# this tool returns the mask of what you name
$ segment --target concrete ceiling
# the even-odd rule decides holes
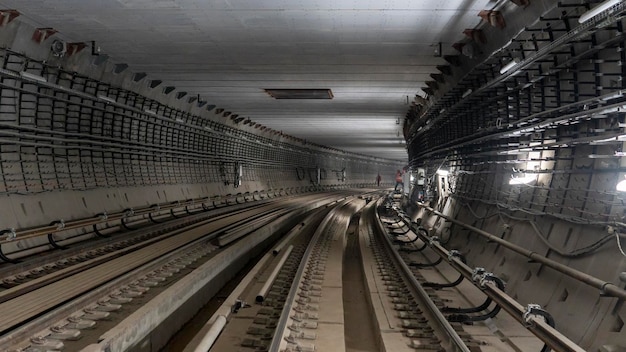
[[[441,57],[435,57],[436,42],[443,42],[444,54],[453,52],[451,44],[463,38],[462,30],[479,25],[478,11],[495,6],[488,0],[269,0],[263,1],[241,0],[0,0],[0,7],[20,10],[23,18],[41,27],[54,27],[65,39],[73,41],[94,41],[115,63],[128,63],[133,71],[148,73],[151,79],[160,79],[182,91],[197,94],[218,107],[285,133],[321,144],[349,151],[387,158],[406,160],[407,155],[402,135],[402,121],[415,94],[425,95],[420,89],[431,73],[439,73],[434,66],[446,63]],[[330,88],[335,96],[332,100],[275,100],[264,92],[265,88]]]

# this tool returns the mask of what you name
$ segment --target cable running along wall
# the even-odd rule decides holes
[[[154,100],[124,89],[30,59],[20,54],[3,49],[0,76],[0,156],[1,160],[0,193],[34,193],[55,190],[80,190],[96,188],[191,183],[214,183],[232,184],[236,178],[238,165],[243,165],[241,181],[298,180],[296,167],[310,169],[320,168],[329,170],[346,168],[352,176],[351,183],[372,182],[383,161],[342,152],[320,151],[243,131],[202,117],[169,107]]]

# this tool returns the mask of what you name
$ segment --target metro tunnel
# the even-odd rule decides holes
[[[231,0],[0,0],[0,350],[25,352],[288,351],[626,351],[626,220],[626,131],[626,40],[624,32],[626,5],[622,0],[419,0],[360,1],[354,0],[253,1]]]

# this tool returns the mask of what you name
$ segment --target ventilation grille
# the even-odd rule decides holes
[[[275,99],[333,99],[333,94],[330,89],[264,89],[268,94]]]

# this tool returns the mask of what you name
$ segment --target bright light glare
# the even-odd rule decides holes
[[[525,175],[521,177],[514,177],[510,179],[509,184],[514,185],[523,184],[527,184],[532,182],[536,180],[536,175]]]
[[[449,173],[449,171],[447,170],[438,169],[436,173],[441,176],[447,176]]]
[[[412,174],[410,177],[410,182],[414,182],[415,178]]]
[[[510,70],[512,68],[520,62],[518,58],[512,60],[500,69],[500,73],[503,74]]]
[[[583,23],[598,15],[603,12],[616,5],[622,2],[624,0],[608,0],[603,3],[588,11],[582,15],[579,19],[579,23]]]
[[[623,181],[618,182],[616,186],[616,190],[622,192],[626,192],[626,180],[621,180]]]

